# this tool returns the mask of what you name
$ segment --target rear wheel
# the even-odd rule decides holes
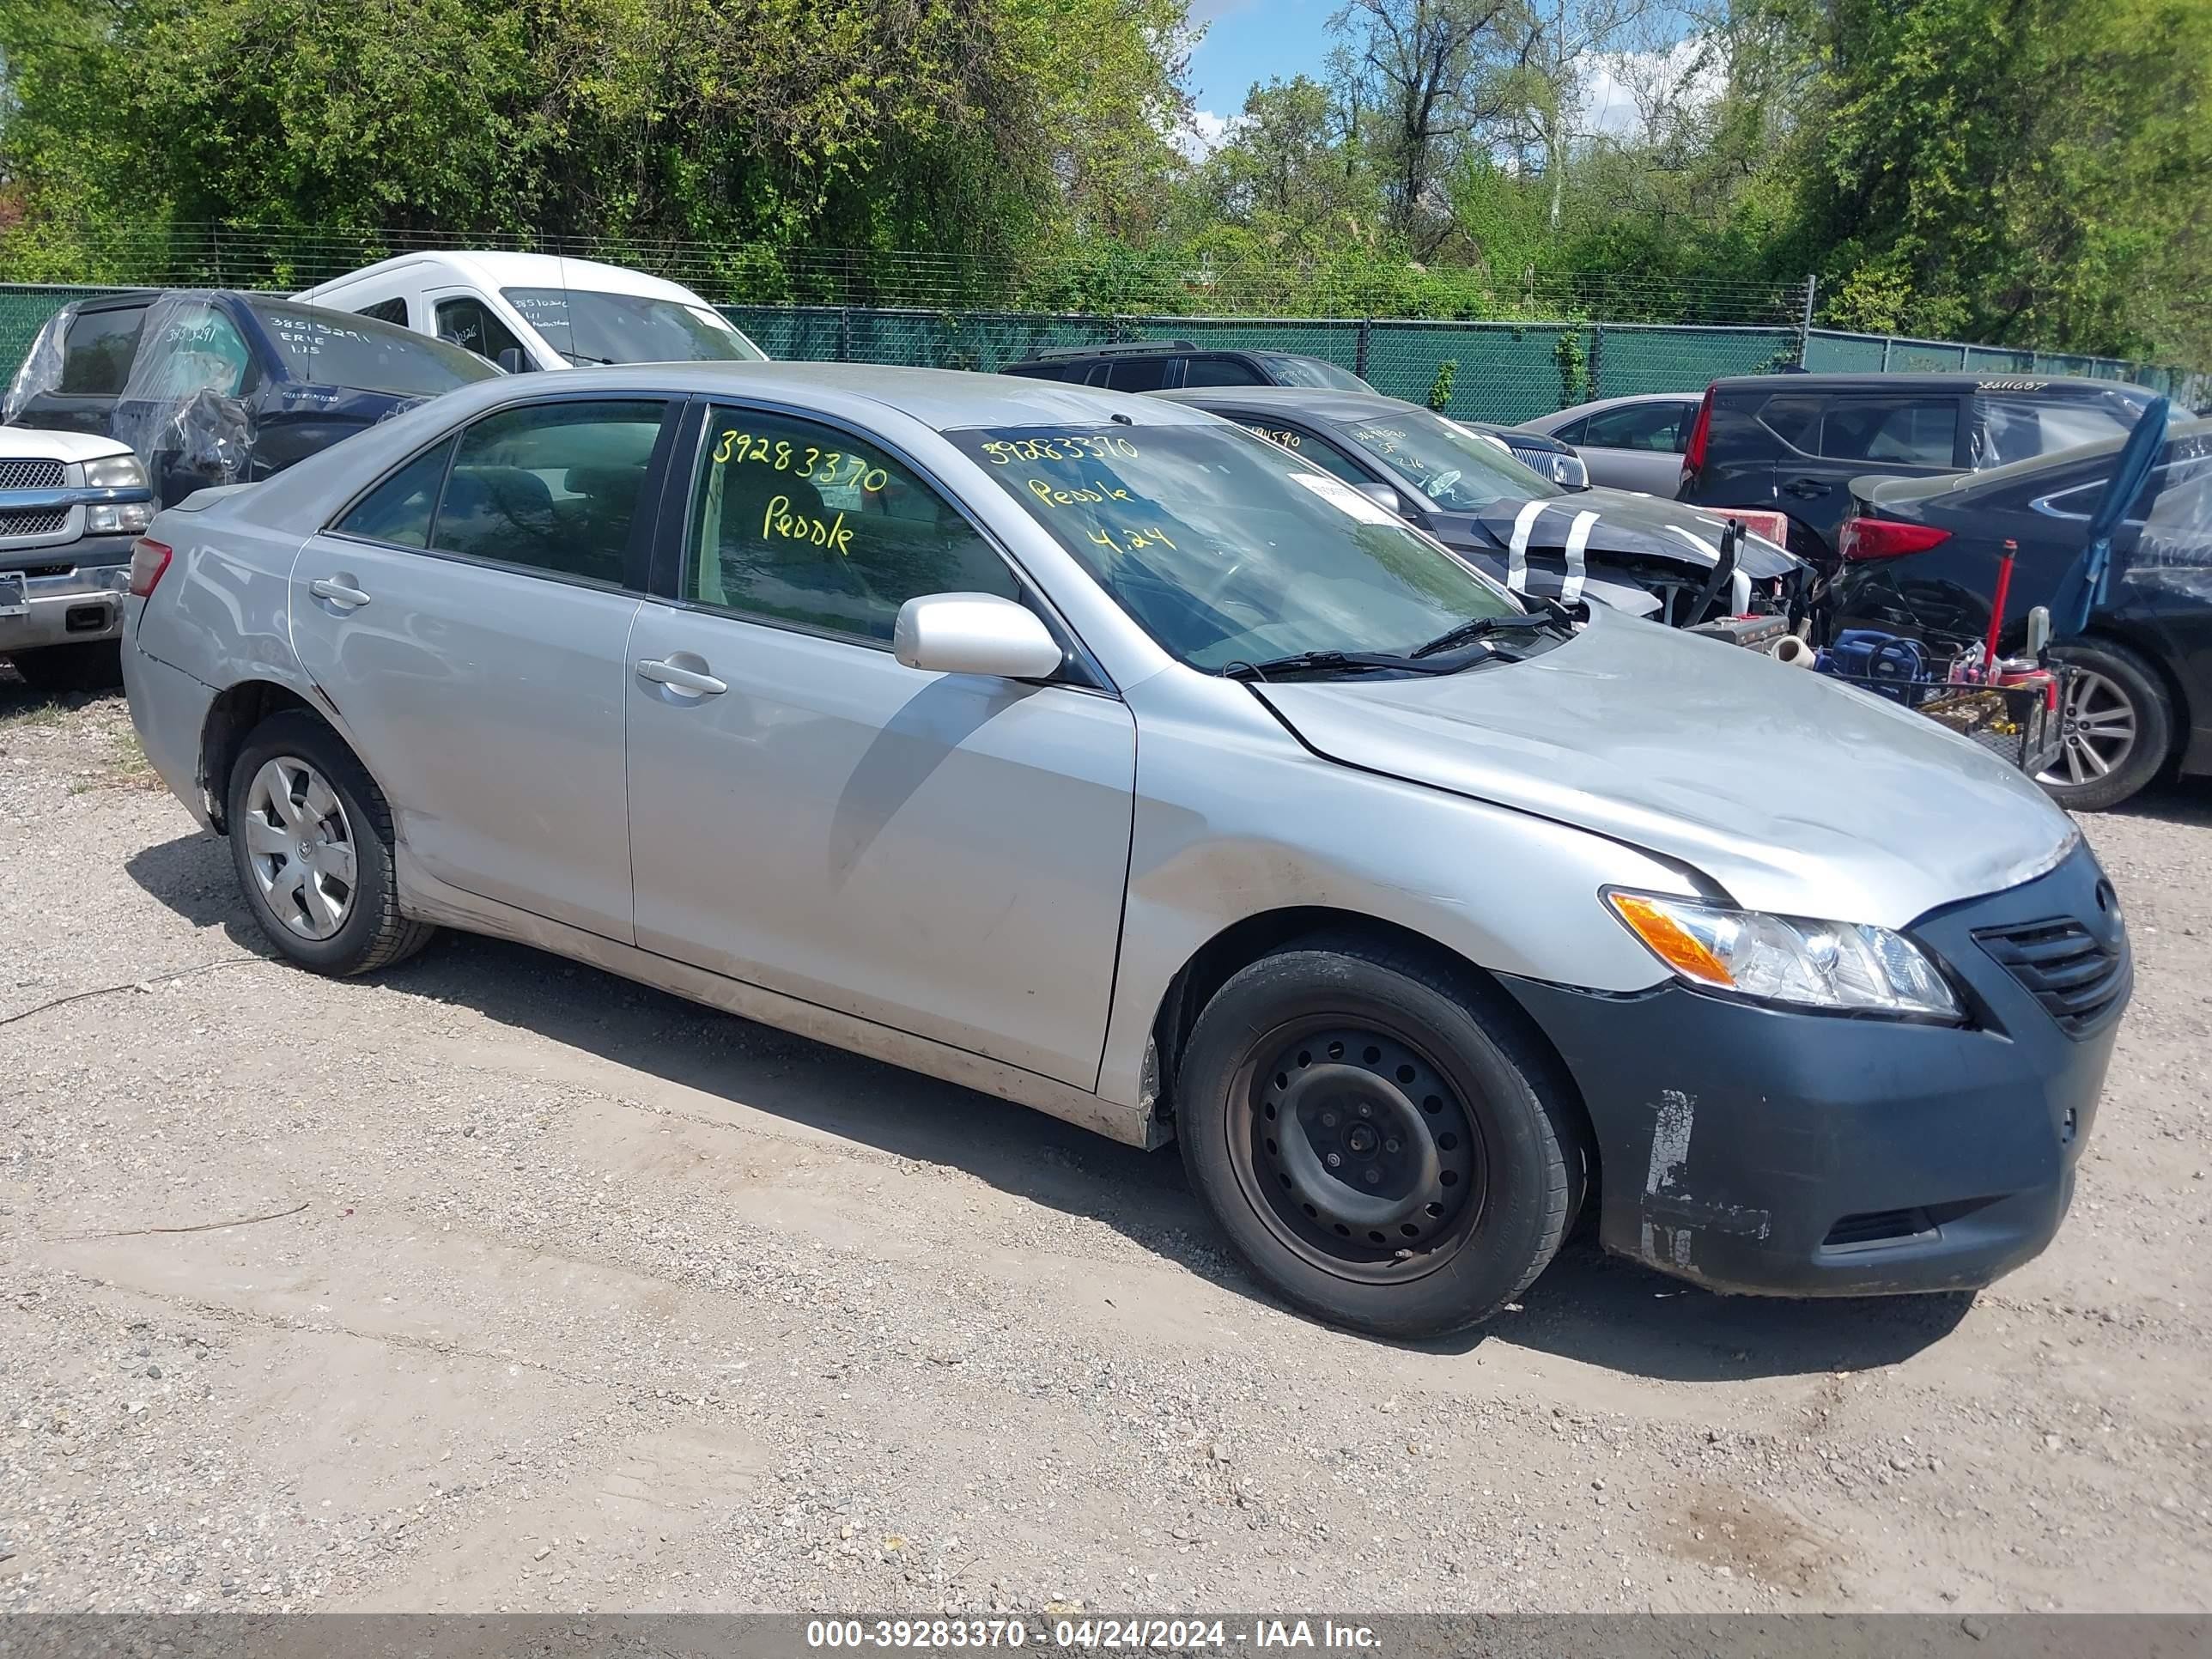
[[[282,954],[305,968],[335,975],[363,974],[404,959],[421,948],[435,930],[403,917],[398,902],[389,808],[376,786],[335,732],[311,714],[295,710],[276,714],[253,731],[234,763],[227,799],[227,825],[240,886],[260,927]]]
[[[2091,638],[2053,647],[2051,655],[2072,671],[2063,709],[2060,754],[2037,781],[2057,804],[2073,810],[2099,810],[2117,805],[2136,793],[2154,777],[2170,753],[2173,728],[2171,700],[2157,672],[2136,653],[2112,641]]]
[[[1526,1287],[1555,1254],[1581,1196],[1584,1164],[1575,1116],[1553,1064],[1478,988],[1413,954],[1352,940],[1319,940],[1265,959],[1236,975],[1212,998],[1191,1034],[1176,1091],[1178,1133],[1192,1181],[1253,1270],[1292,1303],[1330,1322],[1398,1339],[1437,1334],[1480,1322]]]
[[[49,692],[91,691],[112,688],[121,684],[119,642],[114,640],[58,645],[15,653],[11,659],[18,674],[32,689]]]

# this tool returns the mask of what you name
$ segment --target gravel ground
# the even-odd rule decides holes
[[[1145,1156],[994,1101],[782,1036],[515,946],[453,937],[380,981],[333,983],[265,961],[219,844],[146,777],[119,698],[52,703],[0,680],[0,1609],[2203,1609],[2212,1603],[2212,1286],[2205,1102],[2212,1057],[2212,788],[2177,788],[2086,825],[2130,908],[2141,975],[2072,1217],[2050,1253],[1978,1298],[1787,1304],[1712,1297],[1577,1245],[1486,1333],[1399,1347],[1321,1329],[1276,1307],[1226,1260],[1169,1154]]]

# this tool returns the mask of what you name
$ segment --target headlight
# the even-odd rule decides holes
[[[1607,890],[1605,899],[1629,929],[1681,979],[1693,985],[1766,1001],[1841,1011],[1959,1019],[1963,1016],[1956,998],[1936,966],[1913,941],[1883,927],[1753,913],[1658,896]]]
[[[92,534],[135,532],[144,530],[150,523],[153,508],[149,502],[94,503],[88,508],[88,532]]]
[[[138,459],[133,454],[90,459],[83,464],[86,486],[89,488],[118,489],[143,489],[147,487],[146,474]]]

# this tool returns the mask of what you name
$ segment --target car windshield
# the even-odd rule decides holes
[[[1372,389],[1355,374],[1321,359],[1269,354],[1261,358],[1277,385],[1366,392]]]
[[[1335,431],[1407,479],[1440,509],[1475,513],[1501,501],[1556,496],[1565,493],[1560,487],[1516,460],[1507,451],[1424,410],[1386,410],[1366,420],[1332,422]]]
[[[501,369],[465,349],[374,319],[321,308],[258,301],[248,301],[274,341],[291,375],[301,380],[401,396],[428,397],[501,374]]]
[[[1508,592],[1346,484],[1230,422],[1198,425],[1044,427],[963,430],[946,435],[981,465],[1166,650],[1188,665],[1211,671],[1310,651],[1404,654],[1470,619],[1516,617],[1522,609]]]
[[[554,349],[575,365],[693,361],[762,361],[763,355],[711,308],[669,300],[581,289],[507,287],[501,294]]]

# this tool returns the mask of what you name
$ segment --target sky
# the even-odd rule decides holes
[[[1340,0],[1191,0],[1190,18],[1209,27],[1191,62],[1189,84],[1196,106],[1197,149],[1208,149],[1219,142],[1223,126],[1240,112],[1250,86],[1274,76],[1287,80],[1302,72],[1322,79],[1329,44],[1326,21],[1340,7]],[[1607,65],[1601,64],[1593,74],[1588,122],[1599,131],[1626,131],[1635,120],[1632,103]]]

